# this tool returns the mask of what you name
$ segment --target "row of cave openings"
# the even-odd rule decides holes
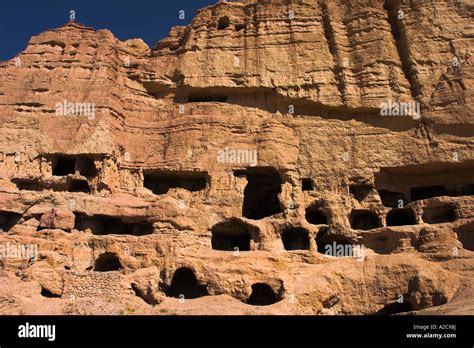
[[[242,215],[247,218],[257,220],[282,212],[279,196],[281,191],[282,179],[278,172],[271,168],[253,168],[243,171],[236,171],[235,176],[246,176],[247,184],[245,188],[242,210]],[[125,219],[111,216],[97,215],[89,217],[80,213],[76,213],[76,229],[83,230],[90,228],[94,234],[119,234],[144,235],[152,233],[153,227],[151,222],[130,218]],[[172,175],[168,172],[155,172],[151,175],[145,174],[144,180],[145,186],[157,194],[164,194],[172,187],[181,187],[191,191],[206,189],[209,178],[205,172],[179,172]],[[405,200],[404,194],[382,190],[378,190],[383,205],[392,208],[385,217],[386,226],[414,225],[418,222],[415,213],[410,207],[400,208],[395,207],[400,200]],[[97,174],[97,170],[92,159],[78,156],[55,158],[53,162],[53,175],[62,176],[77,173],[89,178]],[[359,230],[368,230],[383,226],[382,220],[377,213],[368,209],[354,209],[348,217],[351,228]],[[447,222],[453,222],[456,218],[455,204],[446,204],[437,208],[425,207],[422,217],[424,222],[433,224]],[[415,187],[411,188],[411,199],[415,200],[455,194],[447,190],[441,186]],[[328,211],[311,204],[306,210],[305,218],[309,223],[317,225],[328,225]],[[14,213],[0,212],[0,228],[7,232],[21,216]],[[352,185],[350,189],[351,194],[359,200],[363,200],[371,188],[363,185],[356,186]],[[312,179],[304,178],[301,182],[303,192],[313,190]],[[468,185],[458,195],[472,195],[473,185]],[[228,232],[230,240],[235,239],[232,235],[240,233],[234,232]],[[247,248],[238,248],[244,250]]]
[[[258,220],[283,212],[282,204],[279,199],[283,182],[281,175],[272,167],[255,167],[244,170],[234,170],[235,177],[244,177],[248,180],[244,192],[244,196],[242,208],[242,216],[249,219]],[[457,191],[449,191],[442,184],[422,187],[411,187],[410,192],[410,201],[402,193],[383,190],[377,190],[384,206],[393,208],[386,217],[386,226],[392,226],[409,225],[416,224],[416,215],[410,208],[397,208],[401,200],[405,204],[413,201],[444,196],[455,196],[472,195],[474,191],[474,185],[468,185]],[[166,194],[170,188],[179,187],[192,191],[198,191],[206,189],[210,181],[208,172],[178,172],[172,174],[168,172],[144,173],[144,186],[156,194]],[[349,218],[352,228],[366,230],[383,226],[376,213],[369,210],[359,209],[352,212]],[[452,222],[455,218],[454,205],[447,205],[444,209],[440,208],[437,212],[429,212],[423,216],[423,220],[428,223]],[[357,200],[362,201],[368,193],[372,190],[372,186],[360,185],[350,185],[350,192]],[[311,178],[302,178],[301,183],[301,191],[312,191],[314,188]],[[319,219],[308,212],[309,218],[308,222],[313,223],[310,219],[321,220],[320,224],[327,224],[320,213]]]
[[[159,285],[159,288],[165,292],[165,296],[180,299],[195,299],[209,295],[206,285],[199,282],[194,271],[189,267],[179,267],[173,274],[170,284]],[[283,299],[283,291],[274,291],[272,287],[268,284],[263,282],[258,282],[251,285],[252,292],[247,298],[242,300],[246,304],[256,306],[267,306],[277,303]],[[100,272],[108,272],[119,271],[123,268],[118,256],[114,253],[107,252],[100,255],[95,262],[93,271]],[[379,315],[389,315],[414,310],[414,308],[409,302],[397,303],[399,302],[390,303],[374,314]],[[140,297],[147,303],[151,305],[157,305],[156,300],[148,293],[146,293],[134,283],[130,284],[136,296]],[[43,294],[43,296],[47,296],[49,294]]]
[[[246,177],[247,184],[244,190],[244,196],[242,208],[242,216],[251,219],[257,220],[277,214],[283,211],[279,198],[283,181],[278,171],[270,167],[255,167],[233,172],[236,177]],[[410,188],[410,200],[407,200],[403,193],[379,189],[378,193],[384,206],[393,208],[386,217],[387,226],[409,225],[416,224],[416,217],[413,211],[408,208],[402,209],[397,208],[400,201],[407,203],[411,201],[443,196],[451,196],[472,195],[474,191],[474,185],[468,185],[457,191],[448,190],[443,184],[431,186]],[[67,177],[66,186],[58,188],[73,192],[90,192],[88,181],[98,175],[98,171],[95,165],[93,157],[78,156],[51,156],[52,176]],[[157,195],[166,194],[171,188],[182,188],[192,192],[205,190],[210,185],[210,178],[208,172],[196,171],[162,171],[144,172],[144,187],[150,190]],[[353,211],[349,217],[352,228],[366,230],[382,226],[380,219],[374,211],[360,209]],[[423,221],[430,223],[451,222],[455,220],[454,208],[451,204],[435,213],[428,213],[423,216]],[[350,194],[361,202],[373,188],[367,185],[350,185]],[[26,179],[15,179],[18,189],[27,190],[40,190],[45,188],[43,184]],[[322,214],[307,212],[308,222],[313,223],[327,224]],[[302,178],[301,183],[301,191],[310,191],[314,190],[311,178]]]
[[[176,270],[172,277],[171,283],[160,286],[168,297],[189,299],[193,299],[209,295],[206,286],[199,283],[194,271],[188,267],[181,267]],[[256,283],[251,286],[252,290],[250,296],[243,301],[250,305],[270,305],[281,300],[281,295],[275,292],[268,284],[262,283]],[[96,260],[92,270],[98,272],[105,272],[120,271],[123,267],[116,253],[107,252],[100,255]],[[131,285],[136,295],[140,297],[150,304],[156,304],[153,299],[138,288],[135,283]]]
[[[95,160],[100,158],[98,157],[83,155],[51,155],[47,156],[52,168],[52,177],[65,178],[67,179],[64,181],[51,183],[46,181],[32,179],[18,178],[11,179],[13,180],[19,190],[40,191],[46,190],[74,192],[78,192],[91,193],[91,188],[88,181],[98,176],[98,170],[95,164]]]

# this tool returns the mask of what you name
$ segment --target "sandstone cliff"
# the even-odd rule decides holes
[[[200,10],[189,26],[171,28],[169,36],[150,48],[140,38],[121,42],[108,30],[96,30],[74,22],[31,38],[26,50],[0,65],[0,226],[0,313],[249,314],[387,314],[408,311],[473,314],[474,218],[473,16],[474,7],[467,1],[299,1],[255,0],[242,2],[221,2]],[[419,107],[419,113],[401,115],[387,105]],[[327,255],[334,247],[344,253]]]

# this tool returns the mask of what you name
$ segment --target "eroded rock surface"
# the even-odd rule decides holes
[[[473,27],[474,7],[466,1],[255,1],[221,2],[200,10],[189,26],[172,28],[169,36],[150,48],[140,38],[121,42],[108,30],[95,30],[74,22],[32,37],[25,50],[9,61],[0,63],[0,213],[0,314],[29,314],[391,314],[409,311],[450,314],[474,314],[472,299],[474,276],[474,206]],[[391,102],[420,105],[421,117],[383,115],[381,108]]]

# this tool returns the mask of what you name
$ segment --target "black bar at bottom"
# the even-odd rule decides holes
[[[112,345],[129,344],[134,347],[156,342],[159,346],[185,344],[256,344],[260,345],[277,343],[294,346],[300,344],[323,344],[330,345],[337,344],[352,345],[356,344],[397,345],[401,344],[435,346],[441,345],[474,347],[474,316],[310,316],[140,316],[0,316],[0,347],[5,348],[18,345],[50,346],[59,345]],[[51,328],[42,325],[54,325],[54,341]],[[37,338],[31,337],[41,334],[47,337]]]

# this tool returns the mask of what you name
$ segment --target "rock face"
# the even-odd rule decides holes
[[[109,30],[95,30],[73,22],[33,37],[24,52],[0,65],[0,314],[49,314],[53,313],[110,314],[390,314],[409,311],[452,314],[474,314],[474,196],[473,27],[474,7],[468,2],[393,1],[255,0],[243,2],[221,2],[200,10],[189,26],[172,28],[169,35],[150,49],[141,39],[118,41]]]

